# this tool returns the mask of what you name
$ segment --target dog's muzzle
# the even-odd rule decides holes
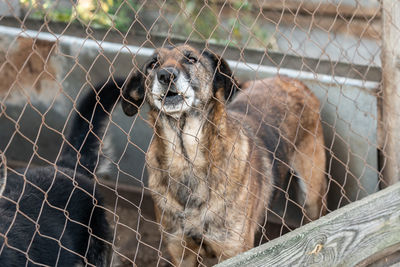
[[[176,83],[177,80],[180,72],[179,71],[178,69],[170,67],[165,68],[161,69],[157,72],[157,77],[161,85],[169,85],[172,83]]]
[[[180,114],[184,111],[189,110],[195,102],[195,92],[189,81],[182,72],[178,69],[171,67],[164,67],[166,68],[159,69],[156,73],[151,90],[152,94],[153,103],[155,107],[162,111],[166,113],[173,114]]]
[[[157,72],[157,77],[159,82],[162,87],[161,98],[164,99],[164,105],[175,105],[179,103],[184,100],[184,98],[182,94],[177,88],[177,81],[180,74],[179,70],[175,68],[169,67],[161,69]]]

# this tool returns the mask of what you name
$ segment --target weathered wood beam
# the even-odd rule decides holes
[[[308,224],[274,240],[221,263],[216,266],[244,266],[248,267],[257,266],[353,266],[364,263],[366,259],[371,259],[382,251],[395,248],[400,249],[400,182],[390,187],[356,202],[350,204],[327,215],[318,220]]]
[[[382,147],[384,160],[382,164],[383,182],[383,187],[394,183],[400,180],[400,89],[400,1],[382,0],[382,33],[382,52],[381,56],[382,60],[382,80],[383,84],[382,91],[381,112],[382,120],[380,132],[380,146]]]

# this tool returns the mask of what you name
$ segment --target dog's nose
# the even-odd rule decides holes
[[[180,71],[175,68],[169,67],[168,68],[164,68],[159,70],[157,73],[157,77],[160,83],[164,85],[167,85],[171,83],[169,82],[176,82],[177,79]]]

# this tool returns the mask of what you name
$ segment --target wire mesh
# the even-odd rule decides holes
[[[9,260],[7,255],[15,255],[24,265],[67,266],[70,261],[90,265],[141,266],[192,265],[208,266],[280,236],[314,219],[373,193],[390,184],[381,174],[389,156],[384,152],[388,128],[382,121],[381,106],[385,98],[381,86],[382,11],[380,2],[357,0],[255,1],[217,0],[213,1],[59,0],[6,0],[0,4],[0,126],[0,144],[2,188],[1,207],[5,215],[1,223],[0,262]],[[187,71],[188,84],[201,84],[199,91],[192,90],[198,102],[206,98],[215,106],[206,105],[192,109],[195,119],[175,117],[175,122],[163,123],[165,107],[155,108],[149,95],[160,65]],[[128,118],[118,104],[107,110],[97,94],[97,107],[105,110],[104,135],[94,132],[95,115],[86,117],[80,113],[79,104],[87,93],[100,89],[106,80],[119,91],[119,101],[132,103],[133,93],[123,95],[131,79],[141,74],[145,80],[146,100],[138,105],[138,115]],[[225,107],[224,98],[211,88],[223,65],[213,69],[207,58],[215,59],[216,54],[228,62],[232,73],[222,78],[227,83],[237,80],[241,86],[237,92],[250,100],[244,108],[237,107],[244,114],[268,114],[254,128],[247,117],[215,120],[210,117],[218,106]],[[74,168],[65,171],[59,163],[65,147],[74,135],[71,131],[76,116],[84,116],[87,138],[94,134],[99,144],[93,170],[81,168],[80,156],[75,156]],[[257,86],[244,83],[276,76],[284,77],[280,81],[263,79],[265,106],[274,108],[260,110],[250,92]],[[267,125],[279,134],[272,150],[262,144],[263,125]],[[59,216],[60,230],[48,233],[45,216]],[[58,194],[66,201],[59,207],[50,200],[64,182],[69,191]],[[251,172],[263,172],[263,181],[256,187],[245,169]],[[149,68],[143,68],[159,47],[168,47]],[[272,182],[274,168],[287,171],[282,183]],[[235,159],[235,155],[250,155],[246,149],[263,150],[260,157]],[[37,196],[38,202],[32,202],[27,215],[25,196],[29,193]],[[202,64],[190,73],[187,60],[200,60]],[[182,44],[192,48],[197,58],[178,49]],[[85,220],[72,214],[77,209],[91,215]],[[253,217],[257,205],[263,205],[262,219]],[[250,232],[246,227],[254,227],[256,233],[253,244],[248,243]],[[315,113],[322,126],[307,126]],[[105,217],[109,225],[93,226],[98,217]],[[73,226],[85,233],[82,240],[74,237]],[[308,87],[299,97],[291,92],[303,86],[300,81]],[[93,242],[105,248],[92,257]],[[48,246],[54,248],[54,255],[37,252]],[[275,82],[284,84],[278,94],[271,90]],[[86,200],[74,209],[71,205],[79,196]],[[319,171],[324,180],[307,181]],[[47,180],[46,187],[34,179],[35,174]],[[228,246],[233,234],[239,247]],[[233,180],[233,168],[239,173],[240,182]],[[242,145],[244,135],[253,146]],[[95,228],[109,228],[109,236]],[[83,154],[82,147],[77,146],[74,154]],[[288,145],[290,151],[281,150],[282,143]],[[193,207],[196,198],[204,205]],[[227,165],[221,165],[215,150]],[[163,65],[167,59],[176,63]],[[307,201],[315,197],[314,206]],[[324,143],[317,140],[323,133]],[[266,143],[275,141],[267,136]],[[310,216],[310,209],[318,216]],[[103,262],[95,257],[108,259]]]

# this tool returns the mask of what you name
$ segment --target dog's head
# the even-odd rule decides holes
[[[232,76],[232,73],[226,61],[212,53],[204,51],[199,51],[187,45],[182,45],[174,47],[169,47],[157,49],[151,58],[146,62],[141,71],[134,73],[124,89],[122,106],[124,111],[127,115],[132,116],[137,113],[139,107],[145,98],[151,107],[171,116],[178,117],[182,114],[194,109],[201,110],[213,99],[220,101],[227,102],[232,96],[237,88],[237,84]]]

